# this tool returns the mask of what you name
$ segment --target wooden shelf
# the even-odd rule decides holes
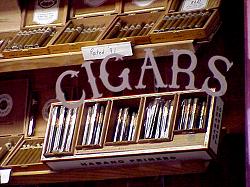
[[[39,171],[33,171],[13,172],[11,175],[9,184],[12,185],[18,184],[19,185],[26,184],[24,185],[33,184],[52,183],[61,182],[88,181],[114,179],[128,178],[143,177],[152,176],[171,175],[193,173],[201,173],[206,171],[209,164],[209,161],[194,160],[190,160],[192,161],[174,162],[162,163],[142,164],[138,164],[123,166],[115,167],[115,169],[111,169],[110,167],[106,168],[95,168],[82,170],[68,171],[57,172],[49,170]]]
[[[77,52],[71,52],[58,54],[54,54],[38,56],[25,57],[8,59],[0,59],[0,73],[7,72],[13,72],[26,70],[30,70],[48,68],[67,66],[75,65],[79,65],[83,63],[83,57],[81,51]],[[129,58],[133,59],[137,59],[144,58],[145,54],[144,49],[149,48],[154,49],[154,57],[167,56],[171,55],[170,49],[186,49],[190,50],[194,52],[195,48],[192,40],[188,40],[186,41],[173,42],[161,43],[153,44],[139,45],[133,47],[133,51],[134,55]]]

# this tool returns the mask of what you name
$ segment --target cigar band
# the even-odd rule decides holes
[[[143,7],[149,6],[156,0],[132,0],[132,3],[136,5],[136,6]]]
[[[8,115],[11,111],[13,107],[13,101],[12,97],[8,94],[1,94],[0,97],[0,117],[4,117]]]

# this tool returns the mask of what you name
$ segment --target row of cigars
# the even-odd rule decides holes
[[[206,6],[201,7],[188,10],[182,8],[186,2],[185,0],[161,1],[158,0],[154,3],[164,7],[163,11],[153,6],[154,2],[148,5],[149,9],[145,7],[138,12],[131,14],[122,14],[100,15],[84,17],[77,16],[77,10],[74,11],[76,17],[68,21],[65,26],[51,26],[51,24],[41,26],[35,25],[24,28],[13,37],[0,40],[0,47],[5,58],[61,53],[67,52],[80,51],[81,47],[102,44],[113,43],[125,41],[130,41],[132,45],[187,40],[207,41],[216,31],[220,24],[219,12],[218,8],[219,4],[214,0],[207,0]],[[96,11],[101,10],[101,6],[105,6],[105,3],[96,8]],[[129,3],[134,6],[133,1],[124,3]],[[80,9],[84,14],[84,7]],[[78,1],[77,6],[80,6]]]
[[[30,137],[27,139],[16,142],[15,148],[12,140],[9,136],[1,146],[0,155],[2,158],[11,149],[10,155],[2,162],[2,167],[15,167],[27,165],[40,165],[45,166],[40,162],[47,159],[74,155],[79,154],[87,155],[90,153],[98,154],[106,151],[118,151],[122,145],[123,149],[131,149],[130,146],[142,146],[145,148],[150,145],[158,146],[158,143],[163,143],[174,142],[170,144],[175,144],[175,138],[179,135],[183,136],[191,134],[205,134],[213,126],[211,119],[219,113],[218,120],[220,124],[222,115],[221,108],[218,112],[214,108],[215,98],[203,92],[192,91],[190,92],[177,92],[150,94],[94,99],[86,100],[81,107],[72,109],[66,108],[60,103],[52,103],[50,110],[45,137]],[[29,127],[26,129],[34,129]]]

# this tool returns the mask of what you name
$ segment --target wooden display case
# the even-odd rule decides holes
[[[118,0],[106,1],[105,0],[101,1],[80,1],[74,0],[76,1],[72,1],[71,19],[61,31],[54,41],[49,47],[50,53],[54,54],[55,53],[60,53],[69,52],[80,51],[82,47],[86,46],[97,45],[98,43],[97,41],[102,39],[105,31],[113,21],[115,17],[120,11],[120,3]]]
[[[5,48],[3,52],[4,59],[5,58],[24,57],[29,56],[44,55],[49,54],[49,49],[48,51],[47,45],[51,43],[56,35],[61,26],[65,25],[67,16],[68,6],[67,0],[51,1],[41,1],[35,0],[37,1],[26,1],[25,8],[22,13],[22,20],[21,29],[9,43]]]
[[[78,124],[79,128],[76,149],[73,155],[69,156],[57,156],[55,153],[53,157],[46,157],[44,150],[42,157],[42,161],[46,164],[53,170],[70,169],[94,167],[125,165],[145,163],[163,162],[189,160],[210,160],[216,157],[221,126],[221,122],[223,106],[223,101],[218,97],[209,96],[205,93],[199,90],[185,91],[169,92],[119,97],[98,99],[90,101],[96,103],[102,103],[107,106],[111,102],[109,117],[106,116],[105,123],[101,137],[104,143],[99,146],[81,146],[83,134],[84,125],[87,119],[87,112],[85,107],[82,114],[81,120]],[[116,124],[129,124],[125,115],[131,115],[131,111],[138,112],[138,116],[135,131],[135,138],[129,142],[121,132],[126,132],[125,130],[120,132],[119,138],[115,140]],[[185,118],[190,121],[194,114],[199,115],[194,122],[204,121],[204,125],[200,128],[187,128],[178,130],[179,119],[183,100],[192,98],[192,106],[189,102],[189,109],[185,108]],[[122,113],[122,122],[118,123],[119,115],[119,109],[126,107],[130,108]],[[198,106],[199,101],[205,102],[204,107],[193,107],[196,100],[197,98],[196,106]],[[167,131],[156,131],[160,124],[162,129],[167,129],[164,127],[169,127]],[[105,129],[106,121],[108,119],[107,129]],[[148,123],[147,120],[155,121],[152,123]],[[194,112],[194,108],[201,112]],[[88,100],[86,106],[90,105]],[[162,123],[167,120],[169,123]],[[163,120],[159,122],[159,117]],[[124,129],[121,125],[119,129]],[[127,130],[129,125],[126,125]]]
[[[187,0],[173,0],[169,9],[168,13],[160,19],[152,30],[150,34],[151,42],[153,43],[166,42],[186,40],[207,41],[211,40],[211,38],[215,33],[218,29],[220,25],[220,16],[219,11],[220,1],[210,0],[199,1],[195,2]]]
[[[125,41],[131,41],[132,44],[145,44],[150,43],[150,39],[148,35],[154,26],[158,19],[162,16],[163,12],[167,11],[170,5],[171,1],[167,0],[161,1],[155,1],[149,2],[131,1],[122,1],[122,14],[117,17],[112,24],[106,31],[103,39],[99,41],[100,44],[113,43]]]
[[[17,80],[13,81],[11,80],[9,81],[1,81],[0,96],[0,140],[1,154],[0,163],[2,168],[4,162],[11,154],[11,153],[15,148],[23,139],[25,126],[28,122],[27,118],[28,108],[27,104],[29,99],[28,100],[29,95],[28,86],[28,80]],[[17,94],[16,90],[17,85],[20,90]],[[6,149],[6,145],[10,146]]]

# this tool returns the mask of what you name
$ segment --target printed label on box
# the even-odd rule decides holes
[[[205,9],[207,5],[208,1],[209,0],[184,0],[181,7],[181,11],[192,11],[201,9]]]
[[[113,54],[119,54],[125,56],[133,56],[131,44],[130,42],[120,42],[122,43],[117,43],[109,44],[94,46],[83,47],[81,48],[84,60],[92,60],[103,59],[107,56]]]
[[[134,0],[131,2],[137,6],[142,7],[144,7],[149,6],[156,0]]]
[[[9,181],[11,170],[12,169],[1,169],[0,172],[0,184],[7,184]]]
[[[35,6],[35,8],[33,16],[33,21],[38,24],[44,25],[53,23],[54,22],[58,19],[59,9],[59,4],[60,0],[37,0]]]

